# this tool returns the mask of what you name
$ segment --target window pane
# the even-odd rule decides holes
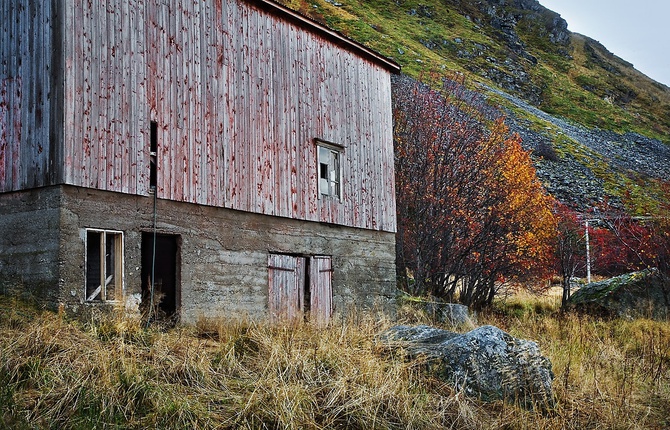
[[[319,149],[319,161],[320,163],[328,165],[330,162],[330,150],[324,147],[320,146]]]
[[[319,193],[327,195],[329,194],[328,188],[329,190],[328,183],[328,165],[324,163],[319,163]]]
[[[86,300],[101,300],[100,291],[101,268],[100,263],[101,233],[97,232],[88,231],[86,247],[87,251],[86,260]]]
[[[119,238],[120,235],[111,233],[106,233],[106,261],[105,268],[106,272],[105,277],[106,293],[104,299],[107,300],[115,300],[115,292],[116,282],[115,278],[116,262],[116,242]]]
[[[333,151],[332,154],[332,167],[331,190],[331,195],[337,197],[341,197],[340,190],[340,153]]]
[[[340,165],[341,153],[337,150],[322,146],[318,146],[319,156],[319,192],[324,195],[329,195],[335,197],[341,197],[341,176]]]
[[[122,297],[123,261],[123,233],[91,230],[86,230],[85,291],[85,300],[90,301],[96,301],[100,302],[117,300]]]

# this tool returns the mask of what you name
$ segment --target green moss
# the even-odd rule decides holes
[[[649,270],[644,270],[642,271],[629,273],[612,278],[597,282],[594,282],[580,289],[571,297],[570,301],[574,304],[582,304],[599,301],[620,288],[625,285],[632,285],[643,280],[653,273]]]

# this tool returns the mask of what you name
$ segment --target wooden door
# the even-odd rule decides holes
[[[269,269],[269,297],[268,304],[270,315],[272,321],[288,320],[289,321],[302,319],[304,304],[305,266],[306,262],[305,258],[288,255],[276,254],[270,254],[268,267]]]
[[[271,321],[301,321],[307,312],[311,321],[320,324],[326,324],[330,319],[332,312],[332,266],[331,257],[321,256],[306,257],[278,254],[270,254],[268,263],[269,273],[269,294],[268,305]]]
[[[310,259],[310,320],[318,324],[324,324],[328,323],[332,314],[332,259],[328,256],[315,256]]]

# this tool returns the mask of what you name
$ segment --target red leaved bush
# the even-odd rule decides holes
[[[553,199],[547,196],[532,167],[528,152],[523,150],[518,135],[511,135],[497,110],[488,105],[484,97],[466,89],[462,78],[443,80],[439,91],[402,75],[395,79],[393,97],[398,218],[397,259],[401,284],[410,294],[427,294],[479,308],[490,304],[501,286],[510,280],[522,280],[546,274],[549,269],[556,226],[552,211]]]
[[[598,214],[591,216],[596,222],[590,233],[593,251],[593,271],[601,275],[614,276],[633,271],[648,268],[656,268],[667,277],[670,277],[670,183],[663,183],[662,187],[665,195],[659,202],[658,207],[645,216],[633,216],[621,210],[612,209],[606,202],[599,208]]]

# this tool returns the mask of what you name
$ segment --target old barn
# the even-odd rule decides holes
[[[44,0],[3,0],[0,9],[0,292],[31,297],[52,308],[59,307],[80,315],[120,307],[137,314],[153,303],[160,315],[191,323],[201,318],[232,317],[270,318],[291,317],[325,320],[351,306],[390,306],[395,296],[395,209],[390,74],[399,72],[398,64],[279,4],[268,0]]]

